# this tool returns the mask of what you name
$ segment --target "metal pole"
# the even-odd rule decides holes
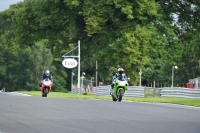
[[[78,40],[78,59],[79,57],[78,66],[78,77],[77,75],[78,79],[78,89],[80,89],[80,94],[83,94],[81,93],[80,82],[80,40]]]
[[[173,83],[174,73],[174,66],[172,66],[172,83],[171,87],[173,87]]]
[[[71,75],[72,73],[71,78],[71,90],[73,93],[73,76],[75,75],[72,71]]]
[[[141,80],[142,70],[141,68],[139,72],[140,78],[140,85],[138,86],[141,86]]]
[[[98,79],[98,75],[97,68],[98,70],[97,62],[96,60],[96,88],[98,84],[98,80],[97,77]]]
[[[73,92],[73,72],[71,72],[71,92]]]
[[[93,85],[92,86],[92,81],[93,77],[91,77],[91,89]]]
[[[81,92],[83,88],[83,74],[82,76],[82,85]]]

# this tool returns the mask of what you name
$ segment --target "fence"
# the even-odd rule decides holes
[[[147,96],[156,97],[174,97],[191,98],[200,98],[200,89],[196,89],[180,88],[169,88],[171,87],[157,88],[143,87],[135,86],[128,86],[128,90],[126,91],[124,96],[129,97],[149,97]],[[93,95],[102,96],[110,96],[110,94],[109,89],[110,85],[106,86],[102,86],[94,87],[93,90]]]
[[[3,87],[1,91],[0,89],[0,92],[5,92],[5,88]]]
[[[80,94],[80,89],[81,87],[81,93],[90,92],[92,92],[92,86],[94,86],[95,82],[96,81],[84,79],[80,81],[81,85],[80,83],[80,88],[79,89],[76,85],[72,84],[71,92],[70,93],[76,94]]]

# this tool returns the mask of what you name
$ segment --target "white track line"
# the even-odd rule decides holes
[[[30,95],[21,93],[15,92],[10,92],[13,93],[26,96],[32,96]]]

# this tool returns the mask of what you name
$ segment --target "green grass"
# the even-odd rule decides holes
[[[57,92],[50,92],[47,97],[54,98],[76,98],[91,99],[98,99],[107,100],[111,100],[111,97],[103,96],[86,95],[74,94],[67,93]],[[26,94],[37,97],[42,97],[42,95],[40,91],[17,91],[15,92]]]
[[[170,103],[175,104],[186,105],[200,107],[200,99],[181,98],[167,98],[155,97],[139,98],[127,97],[123,97],[123,100],[127,100],[135,102],[144,102],[161,103]],[[74,98],[91,99],[95,99],[108,100],[112,100],[111,96],[95,96],[90,94],[90,95],[71,94],[69,93],[54,92],[50,92],[48,95],[48,97],[53,98]],[[39,91],[16,91],[19,93],[28,94],[32,96],[41,97],[41,92]]]

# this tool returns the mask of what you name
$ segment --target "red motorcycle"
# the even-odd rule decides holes
[[[52,81],[48,78],[47,78],[43,80],[42,83],[41,89],[42,95],[42,97],[47,97],[47,94],[51,91],[52,85]]]

